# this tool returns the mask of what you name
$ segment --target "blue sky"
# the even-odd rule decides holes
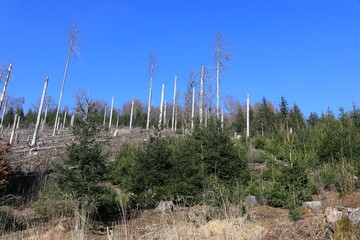
[[[184,91],[190,70],[199,70],[203,64],[211,65],[212,45],[218,31],[222,31],[234,56],[222,80],[221,96],[232,95],[243,103],[247,92],[251,94],[251,102],[260,101],[263,96],[277,104],[283,94],[290,104],[297,103],[306,116],[312,111],[325,112],[328,106],[335,111],[341,106],[350,109],[353,102],[360,104],[360,0],[252,0],[224,1],[211,0],[203,1],[111,0],[73,1],[67,0],[1,0],[0,25],[2,32],[0,40],[0,65],[5,65],[11,60],[14,64],[14,71],[9,87],[12,96],[17,97],[23,96],[26,100],[25,109],[40,98],[45,77],[50,76],[48,92],[57,102],[67,55],[67,41],[65,33],[76,19],[81,35],[80,49],[81,55],[79,60],[71,59],[62,106],[73,104],[73,94],[80,89],[89,89],[91,97],[103,99],[110,103],[111,97],[115,95],[115,106],[119,107],[134,96],[146,102],[148,95],[147,66],[149,53],[153,49],[158,59],[157,70],[154,75],[154,90],[153,103],[158,106],[160,99],[161,83],[166,85],[165,99],[171,102],[174,76],[178,75],[180,94]]]

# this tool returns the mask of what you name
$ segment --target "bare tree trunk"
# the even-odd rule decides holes
[[[57,130],[61,129],[60,128],[61,117],[59,117],[57,122],[56,129]]]
[[[9,101],[5,101],[5,103],[2,113],[1,123],[0,124],[2,130],[3,128],[3,123],[6,111],[7,106],[7,102]]]
[[[43,121],[41,126],[41,130],[42,132],[46,123],[47,116],[48,110],[48,105],[45,110],[45,115],[43,119]]]
[[[209,109],[207,106],[205,109],[205,125],[204,123],[205,127],[207,127],[209,115],[211,115],[209,113]]]
[[[119,113],[117,116],[116,129],[118,129],[119,123]]]
[[[12,68],[12,62],[10,62],[8,69],[8,71],[5,81],[3,88],[3,90],[1,94],[0,101],[0,108],[1,110],[2,106],[5,96],[9,80]]]
[[[221,128],[224,128],[224,111],[222,108],[221,115]]]
[[[134,106],[134,97],[132,97],[131,111],[130,116],[130,129],[132,129],[133,114]]]
[[[16,127],[17,130],[19,127],[21,117],[19,115],[18,117]]]
[[[67,115],[67,110],[64,110],[64,117],[63,121],[62,128],[65,128]]]
[[[103,126],[105,126],[106,122],[106,112],[107,108],[105,105],[104,112],[104,117],[103,122]]]
[[[41,117],[42,110],[45,97],[47,89],[47,87],[49,79],[50,78],[46,77],[43,90],[41,99],[40,104],[38,111],[38,114],[37,119],[33,136],[31,144],[31,146],[34,146],[36,144],[36,140],[39,128],[40,121]]]
[[[162,84],[162,90],[161,97],[159,118],[158,129],[161,130],[162,126],[163,113],[163,109],[164,95],[165,86],[166,85]]]
[[[250,97],[248,93],[247,95],[247,113],[246,117],[247,121],[246,136],[249,137],[250,135],[250,119],[249,115],[250,105]]]
[[[219,118],[220,106],[219,102],[220,96],[220,70],[221,52],[221,42],[217,41],[217,51],[216,68],[216,80],[217,84],[216,95],[216,114],[218,120]]]
[[[62,86],[61,88],[59,100],[56,113],[54,128],[53,133],[53,137],[56,133],[56,126],[58,121],[62,98],[65,84],[67,75],[70,58],[75,49],[77,42],[76,44],[78,32],[76,25],[76,23],[74,23],[71,27],[71,31],[69,37],[70,37],[70,41],[69,46],[67,57],[65,69],[63,77]]]
[[[74,126],[75,114],[72,114],[70,122],[70,127],[73,127]]]
[[[113,113],[114,101],[114,95],[112,98],[111,108],[110,113],[109,126],[109,130],[111,128],[112,124],[112,117]]]
[[[10,142],[11,145],[14,137],[16,127],[17,119],[18,115],[16,114],[15,113],[13,125],[12,128],[12,130],[9,142]]]
[[[192,97],[192,106],[191,121],[191,129],[195,128],[194,127],[194,121],[195,105],[195,89],[193,86]]]
[[[176,105],[175,107],[176,97],[176,90],[177,76],[175,76],[174,83],[174,92],[173,101],[172,116],[172,131],[174,131],[175,127],[174,129],[175,119],[175,111]]]
[[[202,125],[203,121],[203,112],[204,96],[204,80],[205,68],[206,67],[202,66],[201,74],[200,89],[200,103],[199,114],[200,126]]]
[[[177,129],[178,112],[178,99],[179,91],[176,92],[175,107],[175,118],[174,131],[178,130]]]
[[[150,119],[151,104],[152,98],[152,87],[153,77],[153,73],[155,69],[155,67],[156,59],[153,50],[150,55],[149,61],[150,59],[149,68],[149,73],[150,83],[149,96],[148,105],[147,116],[146,129],[149,129]]]
[[[165,101],[164,104],[164,111],[163,124],[165,129],[167,129],[167,115],[166,117],[167,111],[167,101]]]

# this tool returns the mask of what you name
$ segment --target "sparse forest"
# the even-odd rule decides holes
[[[218,236],[222,239],[276,239],[280,233],[286,239],[358,239],[360,234],[359,215],[360,193],[360,108],[355,105],[350,110],[340,109],[336,116],[330,109],[325,113],[312,113],[306,118],[297,104],[289,105],[285,97],[279,96],[279,102],[271,102],[265,97],[251,105],[242,104],[243,96],[221,96],[221,81],[226,80],[225,62],[232,60],[222,33],[217,34],[212,63],[214,67],[202,66],[196,71],[191,71],[185,92],[180,93],[176,76],[173,86],[162,86],[162,97],[159,105],[152,103],[153,85],[160,85],[156,76],[158,62],[154,51],[150,52],[148,70],[149,97],[147,103],[135,96],[118,108],[114,107],[114,96],[110,106],[104,99],[93,99],[83,90],[76,92],[74,106],[60,107],[70,60],[76,52],[78,30],[74,24],[70,32],[70,40],[65,71],[58,106],[50,95],[46,97],[47,77],[41,99],[25,112],[23,106],[26,99],[7,95],[6,90],[12,67],[12,63],[4,70],[5,82],[0,101],[1,122],[0,175],[1,200],[0,213],[0,234],[9,239],[199,239],[205,236]],[[329,211],[341,212],[340,218],[329,220]],[[305,206],[313,202],[321,203],[320,210]],[[165,90],[173,97],[172,103],[164,101]],[[278,217],[284,225],[269,225]],[[216,232],[215,223],[222,228],[225,235]],[[353,209],[346,214],[339,207]],[[42,157],[41,151],[50,151],[49,155]],[[142,220],[153,223],[149,228]],[[57,145],[57,155],[51,155]],[[283,230],[294,228],[291,232]]]

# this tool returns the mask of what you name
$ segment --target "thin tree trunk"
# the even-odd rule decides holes
[[[161,97],[159,118],[158,129],[161,130],[162,126],[163,113],[163,109],[164,95],[165,86],[166,85],[162,84],[162,90]]]
[[[14,137],[16,127],[17,119],[18,115],[16,114],[15,113],[13,125],[12,128],[12,130],[9,142],[10,142],[11,145]]]
[[[191,121],[191,129],[195,128],[194,127],[194,121],[195,105],[195,89],[193,86],[192,97],[192,106]]]
[[[64,117],[63,121],[62,128],[65,128],[67,115],[67,111],[65,109],[64,113]]]
[[[246,117],[247,121],[246,136],[249,137],[250,135],[250,119],[249,115],[250,107],[250,97],[248,93],[247,95],[247,112]]]
[[[45,97],[47,89],[47,85],[48,85],[49,78],[47,77],[45,80],[44,86],[40,103],[40,106],[39,106],[37,119],[34,132],[33,137],[31,144],[31,146],[34,146],[36,144],[36,140],[39,128],[40,121],[41,117],[42,110]]]
[[[219,118],[220,110],[220,106],[219,102],[220,98],[220,70],[221,52],[221,45],[220,47],[221,42],[218,41],[217,44],[218,44],[217,48],[217,52],[216,69],[216,80],[217,84],[216,95],[216,114],[218,120]]]
[[[167,112],[167,101],[165,101],[164,104],[164,110],[163,125],[166,130],[167,128],[167,120],[166,116]]]
[[[3,123],[6,111],[7,106],[7,102],[9,101],[5,101],[5,104],[2,112],[2,116],[0,125],[3,130]]]
[[[5,96],[9,80],[12,68],[12,62],[10,62],[8,69],[8,71],[5,81],[3,88],[3,90],[1,94],[0,101],[0,108],[1,110],[2,106]]]
[[[132,97],[131,111],[130,116],[130,129],[132,129],[133,114],[134,106],[134,97]]]
[[[74,126],[75,114],[72,114],[70,122],[70,127],[73,127]]]
[[[207,127],[209,115],[211,115],[209,113],[209,109],[207,106],[205,109],[205,122],[204,120],[205,124],[204,122],[205,127]]]
[[[204,96],[204,80],[205,68],[206,67],[202,66],[201,74],[200,89],[200,101],[199,116],[200,126],[202,125],[203,121],[203,112]]]
[[[221,128],[224,128],[224,111],[222,108],[221,115]]]
[[[174,131],[178,130],[177,129],[178,112],[178,99],[179,91],[176,92],[175,107],[175,120]]]
[[[114,101],[114,95],[112,98],[111,108],[110,113],[109,126],[109,130],[111,128],[112,124],[112,117],[113,113]]]
[[[176,105],[175,107],[176,97],[176,90],[177,76],[175,76],[174,83],[174,90],[173,101],[172,116],[172,131],[174,131],[175,127],[174,129],[175,119],[175,111]]]
[[[117,120],[116,125],[116,129],[118,129],[119,123],[119,114],[117,114]]]
[[[19,115],[18,117],[16,127],[17,130],[19,127],[21,117]]]
[[[103,126],[105,126],[106,122],[106,112],[107,108],[105,105],[104,112],[104,117],[103,122]]]
[[[45,115],[41,126],[41,130],[42,132],[46,123],[47,116],[48,110],[48,105],[45,110]]]

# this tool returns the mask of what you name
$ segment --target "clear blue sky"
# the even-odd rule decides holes
[[[154,49],[158,59],[158,68],[154,76],[154,94],[153,103],[158,106],[160,99],[161,82],[166,85],[166,100],[171,101],[174,75],[178,75],[180,89],[183,94],[188,78],[188,70],[198,70],[202,64],[211,64],[211,45],[218,31],[223,31],[234,58],[222,80],[222,95],[232,95],[244,102],[246,93],[251,93],[251,102],[260,101],[263,95],[273,102],[278,103],[283,94],[290,104],[296,102],[307,116],[311,111],[324,112],[328,106],[335,111],[341,106],[350,109],[353,101],[360,106],[360,0],[282,0],[194,1],[119,0],[94,0],[90,1],[62,0],[0,0],[0,24],[1,28],[0,49],[0,65],[8,64],[9,60],[14,61],[14,73],[8,89],[14,97],[24,96],[26,100],[25,109],[39,99],[41,94],[45,77],[50,76],[48,92],[57,102],[67,55],[67,42],[65,34],[75,19],[81,32],[80,60],[71,60],[63,101],[63,105],[72,105],[74,93],[81,88],[89,89],[92,98],[102,98],[109,102],[114,94],[116,108],[134,96],[146,102],[148,95],[147,69],[149,52]]]

